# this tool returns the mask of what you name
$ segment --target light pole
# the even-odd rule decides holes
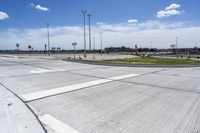
[[[74,61],[75,59],[76,48],[75,48],[77,44],[75,41],[74,43],[71,44],[74,46]]]
[[[95,52],[95,37],[93,37],[93,49]]]
[[[88,16],[89,22],[89,50],[91,54],[91,26],[90,19],[92,15],[90,14],[86,15]]]
[[[95,37],[93,37],[93,60],[95,60]]]
[[[152,41],[150,41],[150,43],[149,54],[151,53]]]
[[[176,55],[178,59],[178,37],[176,37]]]
[[[50,57],[50,45],[49,32],[49,25],[51,24],[47,23],[46,22],[47,28],[47,35],[48,47],[48,54]]]
[[[85,24],[85,18],[87,11],[88,10],[82,10],[82,12],[84,20],[84,56],[86,59],[86,37]]]
[[[101,38],[101,56],[102,54],[102,32],[100,32]]]

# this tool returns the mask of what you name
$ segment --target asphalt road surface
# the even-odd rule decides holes
[[[200,68],[160,68],[122,67],[108,66],[92,65],[68,62],[47,58],[46,59],[37,57],[16,58],[0,57],[0,91],[1,89],[0,101],[0,133],[44,133],[45,131],[49,133],[200,133]]]

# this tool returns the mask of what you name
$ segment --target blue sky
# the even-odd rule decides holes
[[[10,28],[25,28],[42,27],[45,22],[49,22],[56,26],[69,25],[81,25],[82,21],[81,10],[86,8],[93,16],[93,23],[99,22],[114,23],[118,23],[125,22],[129,19],[133,18],[140,21],[153,20],[161,20],[155,16],[158,10],[162,10],[168,5],[175,3],[180,4],[182,8],[185,12],[184,15],[174,16],[162,19],[162,21],[190,21],[191,23],[198,24],[200,23],[200,16],[199,18],[200,7],[199,9],[200,1],[198,0],[138,0],[79,0],[21,0],[17,1],[7,0],[0,0],[0,10],[6,12],[10,18],[5,21],[1,21],[0,27],[1,29]],[[30,7],[29,3],[37,4],[51,9],[47,12],[43,12]]]
[[[142,36],[132,40],[125,37],[120,39],[123,41],[117,43],[110,38],[111,34],[115,34],[117,33],[122,36],[127,32],[131,32],[132,33],[144,31],[163,29],[167,30],[176,28],[180,30],[184,28],[199,28],[200,22],[199,11],[200,0],[116,0],[46,0],[20,0],[16,1],[10,0],[0,0],[0,39],[5,45],[1,44],[3,48],[11,48],[11,42],[5,42],[5,37],[12,37],[10,38],[20,42],[25,46],[28,41],[23,42],[18,34],[25,35],[24,32],[32,36],[34,40],[39,38],[36,34],[37,31],[44,30],[46,21],[47,22],[51,23],[52,31],[58,30],[63,31],[61,35],[59,31],[56,32],[61,36],[72,36],[67,34],[69,32],[74,34],[72,38],[76,39],[81,45],[82,43],[81,38],[76,37],[81,33],[81,27],[83,22],[81,10],[86,8],[88,12],[92,14],[93,35],[98,37],[98,32],[103,31],[106,35],[109,33],[107,41],[105,36],[105,46],[120,46],[126,43],[141,43],[141,46],[147,46],[147,42],[142,42]],[[60,41],[55,38],[59,35],[52,34],[52,40],[55,45],[63,46],[65,48],[71,48],[68,46],[71,42],[67,40]],[[38,44],[39,40],[37,41],[30,41],[34,45],[38,45],[35,47],[39,49],[41,48]],[[160,42],[155,40],[155,46],[158,47]],[[169,41],[165,44],[159,46],[161,47],[167,47]],[[143,40],[150,40],[151,36],[147,39],[145,35]],[[135,29],[132,31],[126,31],[131,28]],[[45,37],[45,30],[43,35],[42,33],[41,37]],[[45,43],[45,38],[41,43],[41,44]],[[189,45],[184,44],[185,47],[189,47]],[[194,41],[199,41],[198,39],[194,39]],[[191,37],[188,41],[191,41]],[[127,22],[131,22],[131,24]]]

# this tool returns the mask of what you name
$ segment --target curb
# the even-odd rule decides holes
[[[2,93],[0,96],[0,101],[2,101],[0,104],[2,104],[4,105],[3,112],[6,112],[6,115],[4,115],[5,119],[0,119],[0,122],[2,122],[6,124],[8,126],[4,126],[3,132],[5,129],[5,131],[7,130],[11,131],[15,133],[36,133],[34,132],[41,133],[47,133],[46,130],[42,124],[39,120],[37,116],[29,106],[29,105],[22,101],[22,100],[18,95],[14,93],[1,83],[0,84],[0,90]],[[1,113],[0,115],[2,115]]]

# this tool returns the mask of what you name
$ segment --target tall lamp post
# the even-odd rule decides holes
[[[91,16],[93,15],[89,14],[86,16],[88,16],[89,28],[89,50],[91,54],[91,21],[90,23],[91,19]]]
[[[176,55],[178,59],[178,37],[176,37]]]
[[[77,44],[75,41],[74,43],[71,44],[74,46],[74,61],[75,59],[76,48],[75,48]]]
[[[150,41],[149,53],[150,54],[151,53],[152,41]]]
[[[93,37],[93,49],[95,53],[95,37]]]
[[[103,51],[102,50],[102,32],[100,32],[101,40],[101,56]]]
[[[51,24],[47,23],[46,22],[47,28],[47,35],[48,47],[48,54],[50,57],[51,52],[50,54],[50,45],[49,32],[49,25]]]
[[[93,60],[95,60],[95,37],[93,37]]]
[[[82,12],[84,20],[84,56],[86,59],[86,36],[85,23],[85,19],[87,11],[88,10],[82,10]]]

